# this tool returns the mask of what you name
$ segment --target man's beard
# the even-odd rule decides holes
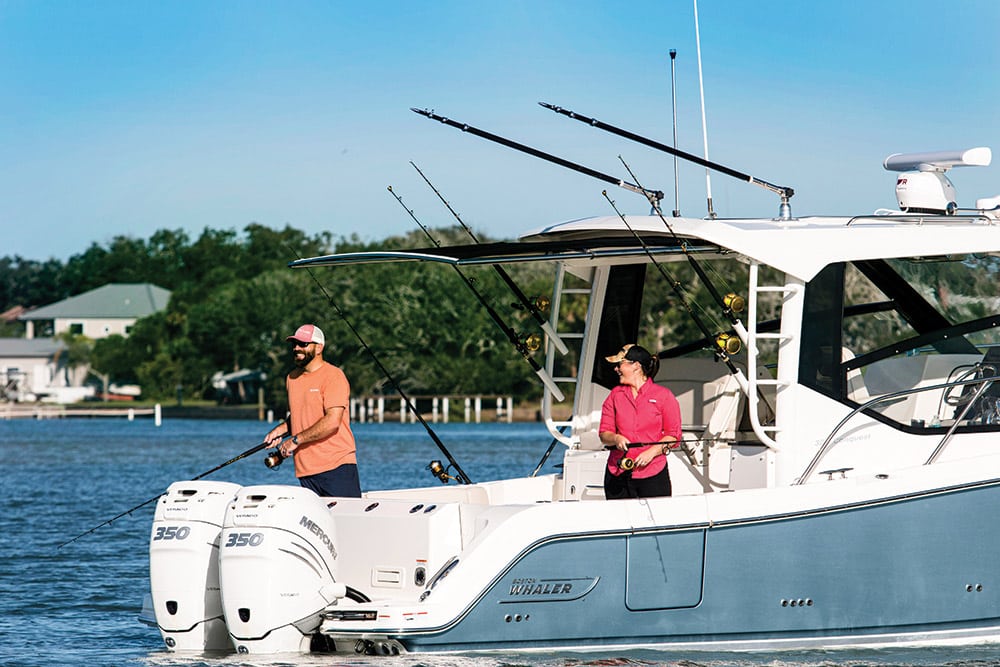
[[[305,368],[315,357],[314,352],[310,350],[303,350],[301,359],[298,355],[295,355],[294,360],[294,364],[299,368]]]

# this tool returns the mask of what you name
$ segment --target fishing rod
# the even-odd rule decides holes
[[[675,156],[735,178],[758,186],[778,195],[781,199],[780,212],[779,218],[786,220],[791,218],[789,200],[794,194],[794,190],[789,187],[776,185],[726,166],[686,152],[601,121],[549,103],[539,102],[539,105],[560,114],[592,126]],[[637,185],[637,192],[643,193],[641,186]]]
[[[457,265],[452,265],[452,267],[476,297],[496,324],[503,332],[515,348],[529,364],[540,379],[558,401],[562,401],[566,398],[563,393],[548,374],[531,356],[525,341],[520,338],[515,331],[508,326],[501,317],[489,304],[473,283],[461,270]],[[407,207],[400,196],[394,191],[391,185],[386,188],[397,201],[416,223],[437,248],[441,245],[430,232],[428,228],[421,223],[412,210]]]
[[[568,354],[568,349],[550,323],[542,314],[537,299],[529,299],[502,266],[493,263],[493,268],[497,274],[507,285],[526,310],[528,310],[561,354]],[[414,162],[410,160],[410,163],[475,243],[480,244],[479,240],[471,229],[464,221],[422,171]]]
[[[145,506],[158,500],[164,494],[161,493],[103,522],[67,541],[60,543],[56,548],[60,548],[77,540],[95,531],[104,526],[112,524],[115,521]],[[197,481],[225,467],[257,452],[267,447],[267,443],[263,442],[255,446],[221,464],[191,479],[190,481]]]
[[[722,307],[738,337],[735,339],[723,332],[715,336],[714,352],[726,365],[744,393],[749,393],[749,382],[743,372],[734,365],[729,356],[738,352],[740,348],[740,341],[748,341],[748,335],[745,327],[735,315],[734,311],[742,311],[745,301],[735,294],[729,294],[724,298],[715,290],[714,285],[697,262],[687,251],[686,246],[678,237],[673,228],[663,215],[658,206],[654,206],[654,210],[674,239],[681,247],[684,254],[713,297]],[[624,223],[643,247],[652,262],[660,268],[645,243],[631,227],[612,201],[605,195]],[[712,338],[710,334],[681,295],[682,301],[692,318],[702,331],[706,338]],[[619,158],[631,176],[637,180],[629,165],[619,155]],[[758,392],[761,399],[770,408],[767,398]],[[660,269],[665,278],[671,279]]]
[[[409,410],[421,424],[457,473],[454,477],[459,483],[472,484],[471,480],[465,473],[440,439],[416,408],[414,404],[389,372],[353,325],[322,283],[318,280],[310,268],[306,266],[306,271],[322,292],[329,303],[346,325],[406,404]],[[444,483],[448,479],[442,479]]]
[[[653,210],[663,223],[673,239],[678,245],[692,268],[698,276],[731,324],[739,339],[745,343],[748,339],[748,334],[746,328],[736,314],[745,308],[745,299],[733,293],[729,293],[724,297],[717,291],[712,281],[705,272],[698,261],[688,252],[687,243],[679,238],[673,227],[666,219],[657,203],[650,200]],[[618,157],[630,175],[637,180],[635,174],[621,156]],[[730,353],[735,354],[739,349],[731,349]]]
[[[664,196],[662,191],[645,191],[636,185],[603,173],[544,152],[499,136],[463,123],[458,122],[436,114],[430,111],[413,108],[410,109],[416,113],[463,131],[559,165],[647,197],[653,196],[659,202]]]
[[[530,477],[536,477],[538,473],[546,462],[556,446],[560,441],[559,437],[554,437],[551,441],[546,451],[532,473]],[[558,428],[559,435],[564,435],[565,433],[566,425]]]
[[[634,447],[640,447],[660,445],[660,446],[667,445],[669,450],[679,450],[685,454],[691,464],[695,466],[694,453],[686,442],[699,442],[700,439],[690,441],[681,439],[673,441],[641,442],[629,442],[623,458],[619,460],[618,468],[626,472],[633,470],[636,465],[635,459],[629,456],[629,450]],[[617,449],[616,445],[605,445],[604,449],[609,450]]]
[[[651,262],[670,285],[695,324],[707,340],[716,340],[713,350],[717,357],[724,362],[731,373],[735,376],[742,386],[746,386],[745,379],[742,374],[729,357],[729,353],[736,353],[727,345],[731,339],[725,339],[720,335],[713,335],[706,326],[702,320],[692,308],[687,298],[681,283],[671,276],[655,258],[649,247],[629,223],[605,190],[602,193],[628,229],[633,235],[646,253]]]

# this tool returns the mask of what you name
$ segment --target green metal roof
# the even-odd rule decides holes
[[[59,318],[140,318],[165,309],[170,296],[170,291],[149,283],[129,284],[121,284],[111,283],[87,292],[29,311],[21,316],[19,320],[47,320]]]

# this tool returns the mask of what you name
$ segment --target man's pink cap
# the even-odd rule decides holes
[[[325,336],[322,330],[318,327],[312,324],[304,324],[297,329],[294,334],[286,338],[286,341],[298,341],[304,343],[316,343],[321,345],[325,345]]]

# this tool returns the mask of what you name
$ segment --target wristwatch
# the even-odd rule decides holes
[[[292,443],[296,446],[300,445],[299,444],[298,438],[297,435],[293,435],[291,439]]]

